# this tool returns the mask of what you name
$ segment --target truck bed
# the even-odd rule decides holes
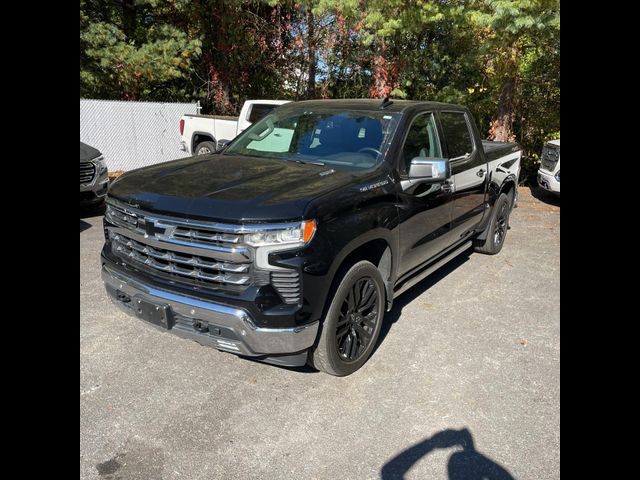
[[[485,154],[487,161],[494,160],[520,149],[520,147],[515,143],[495,141],[486,140],[482,140],[482,144]]]
[[[239,117],[229,116],[214,115],[194,114],[185,114],[182,116],[188,117],[201,118],[216,119],[223,120],[238,121]]]

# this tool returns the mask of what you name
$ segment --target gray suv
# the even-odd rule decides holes
[[[103,204],[106,197],[109,182],[107,166],[103,157],[100,151],[80,141],[80,206],[99,206]]]

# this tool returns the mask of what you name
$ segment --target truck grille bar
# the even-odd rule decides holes
[[[91,184],[95,176],[95,165],[90,162],[81,162],[80,165],[80,184]]]
[[[245,288],[251,285],[260,285],[268,283],[268,276],[254,271],[252,262],[253,252],[251,248],[240,244],[242,235],[227,231],[219,231],[201,223],[191,226],[188,220],[176,219],[148,214],[109,202],[105,216],[107,223],[107,234],[112,243],[113,252],[133,265],[148,269],[160,275],[172,277],[190,283],[205,284],[214,287]]]
[[[541,158],[541,167],[546,170],[553,172],[557,163],[559,156],[559,149],[552,145],[545,145],[543,148],[543,152]]]
[[[177,252],[156,248],[137,241],[120,234],[111,232],[110,237],[114,244],[114,251],[121,256],[160,271],[190,278],[223,284],[238,285],[248,285],[251,280],[249,264],[236,264],[220,262],[197,256],[184,255]]]

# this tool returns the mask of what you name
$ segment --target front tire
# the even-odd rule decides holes
[[[496,201],[492,210],[490,222],[487,226],[488,231],[484,243],[475,245],[475,251],[490,255],[494,255],[500,252],[504,244],[509,226],[509,217],[512,201],[510,197],[502,192]]]
[[[196,148],[196,155],[201,155],[215,153],[216,151],[216,146],[213,142],[209,141],[206,141],[199,143]]]
[[[337,376],[346,376],[361,368],[371,355],[377,341],[381,328],[384,315],[385,297],[384,281],[378,269],[369,261],[360,261],[353,265],[342,278],[333,296],[322,325],[319,339],[316,346],[310,353],[310,361],[315,368],[329,374]]]

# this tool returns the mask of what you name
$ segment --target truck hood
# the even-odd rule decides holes
[[[329,166],[297,163],[282,160],[215,154],[187,158],[143,168],[124,174],[113,183],[109,191],[109,196],[146,211],[176,216],[218,221],[285,221],[301,219],[308,203],[314,198],[356,181],[362,174],[334,170]]]
[[[100,151],[80,141],[80,163],[87,162],[101,155]]]

